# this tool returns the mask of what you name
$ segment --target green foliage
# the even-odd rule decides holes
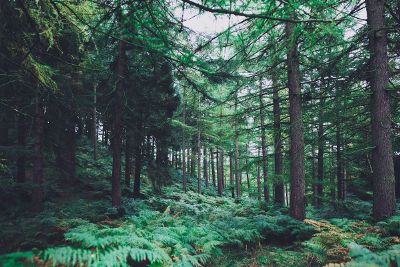
[[[346,265],[352,267],[367,267],[380,266],[385,267],[396,266],[400,266],[400,245],[395,245],[390,247],[386,250],[379,252],[375,253],[362,246],[355,243],[349,244],[350,250],[349,256],[353,259]]]
[[[273,217],[257,206],[257,201],[248,200],[238,204],[231,199],[207,196],[191,193],[185,194],[177,192],[176,188],[167,188],[163,196],[153,196],[143,201],[124,200],[124,207],[127,213],[125,217],[117,221],[104,221],[99,224],[84,222],[76,227],[69,230],[65,233],[65,241],[70,245],[61,247],[52,247],[43,251],[40,257],[54,265],[61,264],[69,266],[85,264],[89,266],[128,266],[129,262],[146,262],[155,266],[159,264],[166,266],[199,266],[210,261],[213,257],[222,255],[222,249],[229,247],[245,247],[257,245],[259,241],[274,242],[274,238],[288,241],[304,239],[313,233],[312,227],[282,214],[276,209],[273,213],[279,214]],[[74,220],[64,223],[68,226],[81,222]]]

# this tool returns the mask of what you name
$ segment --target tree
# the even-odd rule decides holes
[[[287,66],[289,95],[290,117],[290,162],[291,166],[290,173],[291,180],[290,203],[290,214],[294,219],[303,220],[305,217],[305,201],[304,197],[305,193],[304,168],[304,142],[302,117],[301,98],[301,92],[299,80],[299,66],[297,46],[297,39],[294,32],[295,26],[292,22],[286,22],[286,35],[288,44],[287,61]]]
[[[374,218],[381,219],[393,215],[395,211],[396,207],[394,180],[393,153],[391,138],[391,116],[389,96],[387,88],[389,82],[388,69],[387,40],[387,32],[384,19],[385,1],[366,0],[369,45],[368,46],[370,54],[368,79],[372,89],[371,102],[372,141],[374,146],[372,154],[372,161],[374,192],[374,201],[373,210]]]

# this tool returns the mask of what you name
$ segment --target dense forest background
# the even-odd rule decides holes
[[[400,195],[400,2],[395,0],[309,0],[234,1],[220,0],[1,0],[0,8],[0,266],[400,266],[400,213],[395,201]]]

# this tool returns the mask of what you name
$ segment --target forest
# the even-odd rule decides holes
[[[168,267],[347,266],[400,267],[400,209],[398,203],[400,196],[400,0],[34,0],[0,0],[0,266],[78,267]]]

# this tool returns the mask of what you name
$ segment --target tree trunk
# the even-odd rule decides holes
[[[44,162],[44,138],[45,112],[43,100],[41,96],[37,96],[35,106],[34,129],[34,140],[35,140],[33,149],[34,155],[33,175],[32,205],[32,211],[38,212],[41,208],[42,200],[43,196],[42,187],[43,178]]]
[[[246,168],[246,174],[247,186],[249,190],[250,188],[250,180],[249,173],[248,158],[248,144],[246,144],[246,156],[245,160]]]
[[[264,184],[263,187],[264,198],[265,202],[269,202],[268,178],[267,154],[266,143],[265,123],[264,120],[264,105],[262,97],[262,83],[260,79],[260,91],[259,95],[260,109],[260,118],[261,138],[261,142],[262,162],[261,160],[262,166],[262,170],[263,180]]]
[[[315,152],[315,145],[313,142],[312,147],[312,181],[313,199],[313,204],[314,206],[318,206],[318,180],[316,166],[315,161],[316,157]]]
[[[372,139],[374,147],[372,154],[373,184],[374,192],[373,214],[375,219],[381,219],[393,215],[396,209],[394,168],[393,163],[393,152],[391,138],[391,116],[389,96],[387,90],[387,86],[389,81],[388,70],[387,39],[387,31],[385,28],[384,16],[385,0],[378,1],[374,0],[367,0],[366,2],[369,44],[370,55],[368,79],[372,88],[371,103],[371,107]]]
[[[93,157],[95,161],[97,158],[97,112],[96,108],[97,102],[97,84],[95,84],[93,88],[93,122],[92,120],[93,126],[93,133],[92,137],[93,149]]]
[[[231,195],[233,199],[235,197],[235,193],[234,178],[234,171],[233,164],[232,153],[230,153],[229,156],[229,163],[230,169],[229,167],[230,174],[229,172],[230,176],[229,175],[230,179],[230,183]]]
[[[205,182],[206,188],[207,190],[209,187],[209,182],[208,169],[208,165],[207,150],[205,146],[203,148],[203,155],[204,153],[203,157],[204,175]]]
[[[200,195],[201,193],[201,138],[200,129],[198,129],[197,142],[197,190]]]
[[[117,86],[116,90],[114,94],[114,101],[112,127],[112,135],[111,139],[112,147],[113,164],[112,169],[112,205],[115,207],[119,207],[121,204],[121,186],[120,182],[121,178],[121,157],[122,135],[123,128],[122,115],[122,98],[124,89],[124,85],[126,64],[126,43],[121,40],[119,42],[117,68]]]
[[[273,117],[274,139],[274,147],[275,151],[274,160],[274,173],[275,171],[274,188],[275,193],[274,198],[276,204],[284,205],[285,200],[284,191],[284,186],[282,178],[283,162],[282,148],[281,133],[281,113],[278,84],[276,74],[274,71],[272,74],[273,96]]]
[[[241,195],[241,184],[239,164],[239,138],[238,123],[236,119],[234,123],[235,131],[235,154],[234,158],[235,168],[235,174],[236,194],[236,198],[239,199]],[[236,92],[235,99],[235,106],[234,111],[235,109],[235,114],[237,114],[238,104],[238,97]]]
[[[218,170],[217,177],[217,183],[218,181],[217,187],[218,195],[221,196],[222,196],[223,192],[223,152],[222,150],[218,150],[217,159],[217,166]]]
[[[297,47],[297,39],[294,35],[295,24],[291,22],[286,22],[286,34],[289,45],[287,56],[289,99],[290,131],[290,160],[291,166],[290,173],[291,181],[290,204],[290,214],[294,219],[303,220],[305,217],[305,190],[304,155],[304,134],[302,118],[301,96],[301,92],[299,78],[299,65]]]
[[[340,126],[338,125],[336,129],[336,158],[337,166],[336,170],[337,174],[337,184],[338,200],[342,203],[345,199],[345,185],[344,174],[342,156],[342,146],[341,137]]]
[[[320,106],[318,128],[318,144],[317,165],[317,176],[318,180],[317,187],[317,205],[321,205],[322,203],[323,195],[323,191],[324,169],[324,142],[325,144],[323,121],[322,122],[324,100],[320,100]]]
[[[212,180],[214,188],[216,187],[216,177],[215,166],[214,157],[214,153],[212,148],[210,148],[210,156],[211,164],[212,176]]]
[[[258,201],[261,201],[261,170],[259,162],[257,160],[257,187],[258,197]],[[258,158],[260,158],[260,148],[258,148]]]
[[[131,183],[132,163],[132,150],[131,152],[132,146],[132,134],[130,129],[126,129],[125,151],[125,183],[128,188],[129,188]]]

